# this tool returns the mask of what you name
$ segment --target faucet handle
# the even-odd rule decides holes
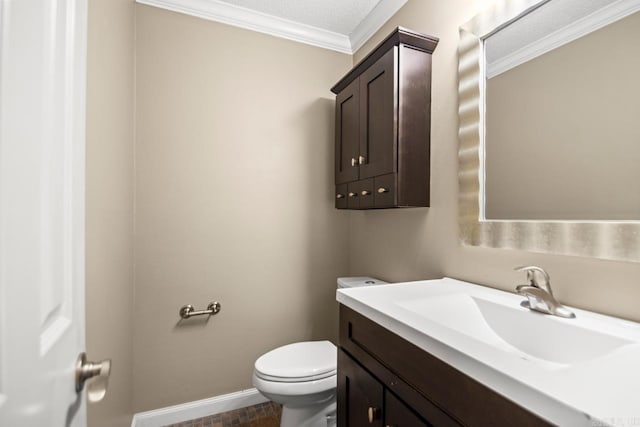
[[[526,279],[530,285],[536,287],[546,290],[549,294],[553,294],[552,293],[550,282],[550,276],[545,270],[540,267],[536,266],[522,266],[514,268],[517,271],[522,271],[526,272]],[[540,276],[536,277],[536,272]]]

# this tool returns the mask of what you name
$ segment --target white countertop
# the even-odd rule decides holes
[[[377,323],[550,422],[562,426],[640,426],[640,324],[573,308],[577,319],[564,319],[532,312],[519,306],[522,296],[449,278],[442,279],[337,290],[337,301]],[[488,325],[479,325],[478,330],[464,333],[459,327],[473,328],[479,312],[453,317],[447,310],[448,301],[471,301],[470,297],[493,304],[513,308],[517,316],[545,316],[545,318],[526,318],[550,328],[569,326],[570,330],[583,329],[625,341],[612,351],[599,353],[596,347],[582,358],[575,351],[570,362],[536,358],[486,333]],[[542,339],[546,332],[522,330],[517,332],[541,342],[530,342],[530,349],[553,344]],[[568,339],[555,348],[561,353],[572,350],[572,340]]]

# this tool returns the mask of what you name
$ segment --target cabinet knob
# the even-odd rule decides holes
[[[369,407],[367,412],[369,424],[373,424],[374,420],[376,420],[379,418],[380,412],[379,408],[375,407]]]
[[[361,195],[364,196],[370,195],[371,193],[371,191],[366,190],[362,190],[364,191],[361,191]]]
[[[344,197],[344,195],[340,193],[338,193],[337,195],[336,193],[336,198],[339,199],[345,198]]]
[[[377,192],[380,194],[386,193],[390,191],[387,188],[381,187],[377,189]]]
[[[365,162],[366,158],[364,156],[360,155],[358,158],[358,163],[361,165],[365,164]]]
[[[353,167],[357,166],[357,162],[356,158],[351,158],[351,166]]]
[[[348,195],[350,197],[357,197],[357,193],[353,192],[349,192]]]

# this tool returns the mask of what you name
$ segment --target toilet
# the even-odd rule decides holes
[[[267,352],[255,361],[253,376],[253,386],[268,399],[283,405],[280,427],[336,427],[336,421],[337,347],[329,341],[308,341],[289,344]],[[369,277],[344,277],[337,280],[338,288],[347,288],[383,284],[387,282]]]

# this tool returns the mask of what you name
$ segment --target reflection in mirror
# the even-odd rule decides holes
[[[640,56],[638,48],[640,37],[640,14],[626,2],[606,0],[572,1],[551,0],[484,39],[486,68],[485,73],[484,218],[495,220],[640,220]],[[567,3],[575,3],[567,11]]]

